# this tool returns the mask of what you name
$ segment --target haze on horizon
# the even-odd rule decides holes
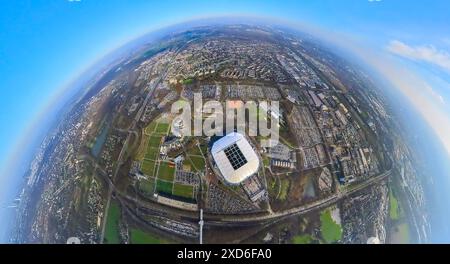
[[[274,1],[253,1],[229,3],[223,0],[207,7],[203,1],[192,1],[176,5],[170,1],[158,4],[141,1],[129,5],[118,1],[110,1],[107,7],[96,1],[83,0],[52,3],[37,1],[22,3],[11,2],[6,4],[0,19],[0,35],[4,41],[0,50],[0,81],[2,87],[14,87],[14,89],[2,89],[1,104],[2,118],[3,127],[1,132],[0,153],[0,171],[4,174],[11,159],[21,155],[23,142],[29,142],[29,132],[36,128],[47,130],[39,125],[41,118],[54,108],[50,104],[57,100],[63,89],[83,72],[106,55],[141,35],[166,26],[207,17],[254,17],[261,21],[266,19],[272,23],[283,23],[309,33],[352,53],[379,73],[404,95],[433,130],[446,152],[441,155],[447,159],[450,152],[450,40],[449,14],[450,4],[446,1],[436,1],[425,8],[419,4],[408,1],[345,1],[341,4],[334,1],[324,1],[320,3],[288,1],[281,3]],[[5,189],[9,180],[5,175],[0,175],[0,182]],[[65,40],[62,46],[61,39]]]

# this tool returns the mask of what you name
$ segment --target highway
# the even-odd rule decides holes
[[[346,188],[323,199],[310,203],[278,212],[273,212],[262,214],[224,215],[204,214],[204,226],[222,225],[233,226],[244,226],[276,222],[291,216],[300,215],[319,209],[328,207],[353,194],[364,189],[381,182],[391,175],[391,169],[361,183]],[[129,145],[133,134],[136,130],[136,127],[149,101],[152,97],[156,88],[166,77],[168,68],[170,61],[166,67],[158,78],[156,82],[154,82],[143,103],[136,114],[128,129],[123,131],[128,131],[127,137],[117,159],[118,162],[115,168],[113,175],[109,179],[108,175],[101,173],[105,178],[109,186],[108,189],[107,200],[102,221],[101,228],[100,243],[103,243],[108,215],[109,208],[113,191],[119,201],[123,203],[147,209],[156,213],[173,216],[175,218],[183,218],[191,220],[198,220],[198,214],[173,208],[150,201],[146,201],[121,192],[115,188],[114,182],[124,161],[124,156]]]
[[[383,173],[373,177],[361,183],[356,184],[323,199],[300,206],[277,212],[273,212],[264,214],[223,215],[208,214],[204,213],[204,226],[251,226],[261,224],[275,223],[288,217],[292,216],[305,214],[312,211],[328,207],[353,194],[364,189],[379,183],[387,178],[391,175],[392,171],[391,169]],[[198,214],[194,212],[188,212],[183,210],[171,208],[167,206],[159,204],[155,202],[143,200],[137,197],[133,197],[115,188],[114,181],[120,167],[120,163],[116,169],[113,177],[109,178],[105,171],[100,170],[100,175],[104,177],[109,187],[107,204],[105,208],[105,215],[102,223],[101,242],[104,240],[104,235],[107,219],[107,214],[113,191],[116,195],[116,198],[123,204],[127,204],[134,207],[146,208],[155,215],[165,215],[165,216],[193,221],[198,221]],[[121,161],[122,159],[132,134],[130,129],[130,131],[118,159]],[[96,162],[91,156],[84,157],[94,164],[96,170],[100,169],[96,164]],[[135,126],[140,119],[136,118],[132,125]],[[155,82],[155,87],[163,78],[162,76],[156,84]],[[147,98],[151,97],[152,92],[150,92]]]
[[[212,224],[217,223],[221,224],[226,223],[233,223],[256,222],[260,222],[273,220],[277,219],[277,220],[291,216],[304,214],[317,209],[329,207],[331,205],[336,203],[344,198],[348,197],[352,194],[362,190],[380,182],[390,176],[392,170],[389,170],[379,175],[369,179],[364,182],[352,187],[347,190],[339,192],[321,200],[316,201],[305,205],[289,209],[282,211],[264,215],[251,215],[229,216],[225,216],[220,219],[220,221],[213,221],[215,220],[208,221],[208,217],[205,217],[205,223]]]
[[[387,178],[391,175],[391,169],[381,174],[371,178],[359,184],[352,186],[345,190],[332,195],[326,198],[304,205],[281,211],[267,214],[255,214],[233,215],[213,215],[204,213],[204,225],[219,226],[226,224],[228,226],[247,226],[267,222],[276,222],[291,216],[305,214],[312,211],[328,207],[353,194],[364,189],[379,183]],[[123,193],[117,190],[116,191],[117,199],[124,203],[131,203],[132,205],[148,209],[156,214],[169,215],[179,218],[179,217],[189,219],[193,221],[198,221],[198,215],[191,212],[187,212],[177,209],[175,210],[169,207],[152,202],[142,200]],[[107,182],[112,185],[111,181]]]
[[[128,145],[138,122],[140,119],[149,101],[160,82],[165,79],[167,74],[167,70],[170,64],[168,63],[163,73],[153,85],[150,90],[145,99],[143,103],[139,109],[128,130],[128,134],[118,157],[118,162],[113,175],[112,176],[111,180],[113,183],[116,178],[123,161],[123,156],[127,149],[128,149]],[[106,226],[107,218],[112,195],[114,189],[112,184],[110,184],[107,197],[108,197],[105,208],[104,212],[104,216],[102,221],[102,225],[100,239],[99,243],[103,243]]]

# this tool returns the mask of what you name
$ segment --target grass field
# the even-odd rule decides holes
[[[175,169],[175,165],[168,162],[161,161],[159,166],[158,175],[158,179],[162,179],[168,181],[173,181],[174,177]]]
[[[143,137],[141,141],[141,142],[137,151],[136,158],[136,160],[142,161],[144,158],[147,151],[147,146],[149,138],[150,137],[144,134],[143,133]]]
[[[143,180],[139,181],[138,186],[139,186],[139,190],[143,193],[147,195],[152,195],[154,192],[154,186],[155,182],[154,179],[149,179],[147,180]]]
[[[313,240],[313,238],[309,235],[297,235],[293,237],[293,243],[296,244],[310,244]]]
[[[158,123],[158,124],[156,128],[155,133],[163,134],[167,134],[169,128],[169,124],[165,123]]]
[[[105,232],[104,241],[105,243],[110,244],[118,244],[120,243],[119,230],[120,213],[120,209],[119,205],[115,202],[113,201],[112,200],[108,211],[108,215]]]
[[[154,148],[158,149],[161,141],[161,136],[150,136],[148,146],[147,148]]]
[[[202,155],[202,153],[200,149],[197,145],[194,145],[192,148],[191,147],[187,153],[187,155],[203,156]]]
[[[191,158],[191,162],[193,169],[195,168],[198,171],[204,170],[205,166],[205,162],[203,157],[193,156],[189,156],[190,160]]]
[[[146,159],[153,160],[157,160],[159,152],[159,149],[154,147],[148,147],[146,151],[145,156],[144,158]]]
[[[270,195],[274,197],[276,197],[278,194],[278,186],[277,181],[275,177],[268,177],[267,181],[268,185],[268,190]]]
[[[266,156],[264,156],[263,160],[263,164],[265,167],[269,167],[270,163],[270,158]]]
[[[206,154],[207,152],[208,145],[206,143],[202,143],[201,145],[200,143],[200,148],[203,154]]]
[[[390,218],[393,220],[398,220],[400,217],[400,209],[398,201],[393,192],[392,189],[390,189],[389,194],[389,198],[390,202],[389,211]]]
[[[193,186],[180,184],[175,183],[173,187],[173,195],[183,197],[192,199],[193,197],[194,190]]]
[[[322,211],[320,216],[321,224],[321,233],[322,237],[326,243],[332,243],[337,241],[341,239],[342,235],[342,229],[340,225],[335,222],[334,221],[331,215],[331,210],[327,209],[327,210]]]
[[[133,228],[130,232],[130,236],[131,244],[163,244],[168,243],[166,240],[159,238],[156,236],[138,229]]]
[[[162,192],[168,194],[172,194],[172,190],[173,184],[172,182],[169,182],[161,180],[157,180],[157,187],[156,187],[158,192]]]
[[[194,80],[191,78],[189,78],[182,81],[182,83],[186,85],[191,84],[192,84]]]
[[[154,172],[155,162],[150,160],[144,160],[141,166],[141,170],[144,174],[152,176],[154,175]]]
[[[283,200],[285,200],[287,197],[289,189],[290,183],[291,182],[287,179],[281,179],[281,190],[278,199]]]
[[[157,125],[157,122],[154,121],[151,123],[146,127],[144,133],[145,131],[145,134],[149,135],[154,132],[155,129]]]

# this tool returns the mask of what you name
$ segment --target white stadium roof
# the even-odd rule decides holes
[[[238,184],[258,171],[259,167],[259,160],[255,152],[245,137],[239,133],[233,132],[221,138],[213,144],[211,151],[213,158],[225,180],[231,184]]]

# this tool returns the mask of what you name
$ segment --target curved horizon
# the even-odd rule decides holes
[[[417,76],[414,76],[410,70],[402,68],[401,65],[395,64],[392,59],[376,51],[365,48],[363,43],[358,43],[348,36],[341,34],[327,31],[327,29],[322,28],[302,22],[288,20],[270,16],[264,16],[253,14],[246,16],[239,14],[228,14],[230,15],[210,16],[189,19],[182,22],[178,22],[162,26],[131,37],[109,49],[91,61],[88,65],[84,67],[62,86],[54,91],[46,103],[31,120],[33,120],[21,134],[20,138],[9,151],[9,162],[5,162],[3,173],[10,173],[14,168],[13,162],[19,162],[17,157],[21,155],[21,150],[33,138],[28,136],[39,127],[40,122],[52,114],[59,101],[61,101],[71,89],[74,89],[75,83],[85,76],[88,73],[95,76],[94,72],[98,73],[100,69],[106,67],[104,62],[116,59],[112,57],[114,53],[150,34],[161,31],[169,30],[175,27],[192,23],[216,22],[233,19],[242,20],[249,19],[262,25],[268,25],[287,26],[293,29],[309,34],[330,44],[335,45],[364,61],[368,66],[375,70],[387,80],[403,94],[417,108],[424,118],[433,129],[447,151],[447,155],[450,155],[450,138],[445,136],[450,134],[450,119],[447,113],[439,111],[433,103],[434,102],[428,100],[431,96],[426,97],[427,100],[423,101],[424,97],[417,97],[416,92],[420,92],[430,86],[426,81]],[[397,77],[403,75],[408,75],[407,79]],[[374,56],[369,55],[375,52],[378,54]],[[227,23],[236,23],[236,21],[228,21]],[[102,66],[95,68],[102,63]],[[414,90],[410,90],[412,86]],[[64,98],[67,100],[71,98]]]
[[[356,36],[341,32],[322,26],[318,23],[311,22],[306,19],[294,19],[288,16],[286,17],[266,14],[268,8],[274,8],[270,3],[265,4],[261,4],[261,10],[246,11],[253,3],[242,4],[245,11],[234,12],[224,11],[221,7],[227,3],[223,2],[213,11],[209,11],[208,13],[200,12],[186,16],[185,14],[174,16],[169,19],[163,16],[159,17],[156,23],[146,23],[146,25],[141,24],[133,33],[123,36],[118,45],[117,41],[111,42],[109,46],[104,46],[102,51],[95,59],[88,58],[86,62],[81,63],[79,69],[75,72],[68,74],[69,78],[65,80],[53,87],[49,96],[39,109],[34,110],[37,114],[28,117],[28,125],[16,135],[16,139],[6,148],[7,156],[10,160],[15,159],[16,155],[19,155],[18,149],[25,143],[27,136],[37,125],[41,117],[45,116],[47,111],[52,108],[53,101],[58,101],[65,91],[70,89],[70,84],[77,81],[86,72],[92,67],[103,60],[112,53],[119,49],[149,33],[161,30],[186,23],[205,20],[212,20],[216,18],[248,18],[260,20],[267,19],[280,22],[284,25],[290,25],[302,31],[311,31],[308,33],[320,33],[314,36],[324,39],[358,55],[361,58],[368,54],[371,54],[373,50],[363,48],[373,45],[366,41],[352,47],[348,47],[342,39],[349,40],[350,45],[362,40],[360,36],[355,39]],[[426,102],[426,108],[430,107],[434,110],[432,114],[426,114],[422,113],[424,117],[434,128],[439,137],[445,146],[448,154],[450,154],[450,139],[445,137],[445,132],[450,132],[450,122],[448,116],[450,113],[439,113],[434,105]],[[399,89],[404,93],[410,93],[406,96],[412,100],[413,96],[411,90],[406,89],[404,81],[396,79],[397,76],[385,76]],[[380,66],[383,62],[378,56],[371,56],[366,62],[371,65],[379,71],[386,70]],[[75,1],[61,4],[66,8],[71,5],[77,8],[87,3]],[[418,90],[432,86],[419,77],[415,76],[423,85],[414,89]],[[9,162],[0,160],[0,171],[6,172],[6,168],[10,167]],[[359,3],[359,5],[368,5],[377,8],[387,3],[372,3]],[[384,47],[378,47],[377,55],[393,55],[391,54],[382,54],[383,49],[385,51],[389,43],[385,43]],[[442,98],[443,96],[432,90],[430,98],[435,97]],[[397,62],[397,65],[391,68],[398,72],[398,69],[405,66]],[[414,103],[416,107],[423,107],[418,100],[416,99]],[[317,16],[308,15],[310,20],[317,20]],[[277,8],[279,12],[288,9],[278,6]],[[301,5],[288,2],[289,5],[301,7]],[[445,124],[445,130],[438,124]],[[392,61],[386,65],[394,65]],[[436,120],[436,113],[440,119]],[[405,72],[411,72],[410,68]]]
[[[444,149],[444,153],[436,153],[442,158],[441,162],[450,160],[450,108],[450,94],[446,89],[450,82],[450,67],[446,58],[446,49],[434,44],[412,42],[407,43],[408,37],[398,40],[391,36],[375,40],[371,38],[352,33],[344,29],[338,30],[304,20],[289,17],[269,16],[265,12],[245,13],[229,13],[211,12],[206,16],[200,13],[185,17],[170,18],[173,23],[161,19],[151,27],[149,22],[143,23],[131,33],[121,33],[121,41],[115,39],[101,45],[102,51],[98,47],[89,51],[98,55],[94,58],[86,57],[77,62],[77,70],[67,69],[58,69],[71,78],[61,79],[48,86],[42,101],[33,104],[31,111],[26,112],[22,109],[19,116],[24,116],[25,119],[16,124],[12,124],[12,128],[19,129],[11,133],[9,126],[1,145],[3,149],[0,155],[0,183],[5,189],[9,187],[8,183],[20,180],[21,175],[16,175],[19,170],[28,169],[29,164],[24,164],[23,160],[30,155],[33,147],[40,145],[43,138],[49,130],[49,125],[53,124],[59,110],[63,109],[76,93],[85,88],[88,82],[126,51],[126,47],[131,45],[156,32],[161,32],[185,25],[218,22],[233,24],[232,20],[254,21],[262,25],[268,25],[285,26],[309,34],[318,39],[345,52],[344,58],[351,62],[364,63],[367,68],[378,74],[395,89],[402,94],[421,116],[419,122],[424,121],[429,126]],[[41,80],[40,86],[44,86],[48,81]],[[9,140],[6,135],[14,134],[14,138]],[[433,71],[425,71],[426,67],[432,67]],[[377,86],[381,84],[376,80]]]

